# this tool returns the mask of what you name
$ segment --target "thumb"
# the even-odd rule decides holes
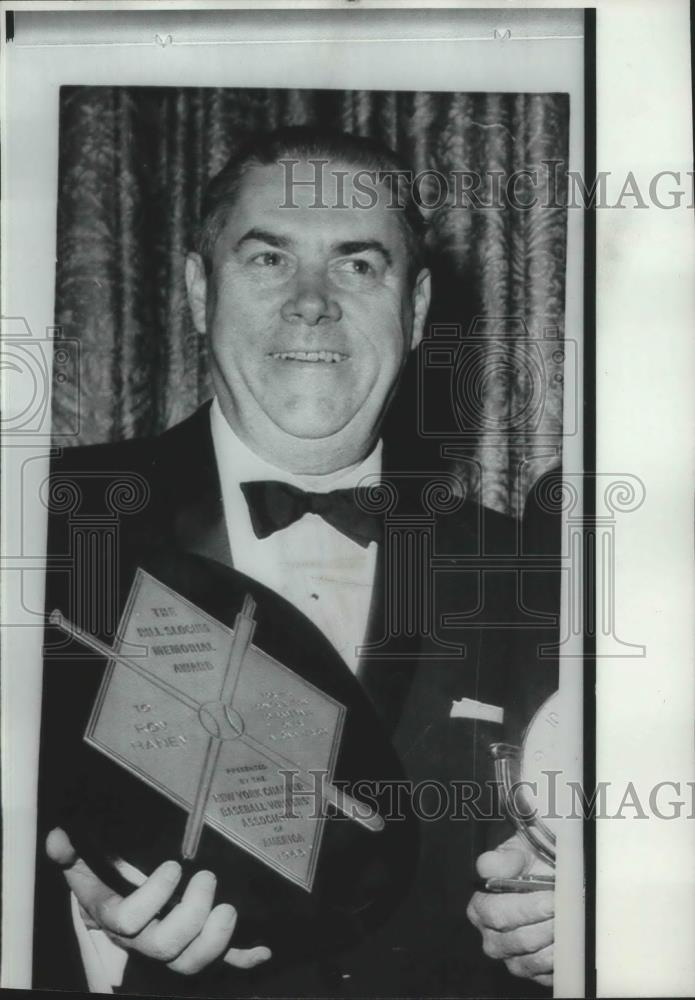
[[[478,875],[482,878],[512,878],[524,874],[528,864],[529,858],[518,838],[514,836],[500,845],[494,850],[486,852],[480,855],[476,864]]]
[[[74,894],[81,909],[93,912],[96,905],[112,898],[121,898],[101,881],[78,855],[67,834],[63,829],[56,827],[48,835],[46,841],[46,852],[49,858],[61,867],[70,890]]]
[[[58,827],[50,831],[47,837],[45,847],[48,857],[53,861],[62,867],[69,867],[73,865],[77,859],[77,854],[65,831]]]

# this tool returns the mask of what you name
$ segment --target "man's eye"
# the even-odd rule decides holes
[[[362,275],[366,275],[374,273],[374,268],[369,261],[362,259],[354,259],[349,262],[351,263],[353,272]]]
[[[362,258],[351,258],[342,262],[339,266],[339,270],[350,275],[372,277],[376,275],[376,269],[370,261]]]
[[[251,263],[259,267],[265,267],[272,268],[277,267],[283,263],[283,258],[281,254],[273,251],[266,251],[253,257]]]

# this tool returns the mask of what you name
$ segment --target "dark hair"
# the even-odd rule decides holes
[[[197,248],[209,273],[215,245],[238,198],[242,182],[249,169],[288,160],[328,159],[364,169],[375,174],[375,183],[382,183],[391,192],[391,203],[403,228],[409,260],[409,273],[412,281],[423,265],[426,223],[413,197],[412,184],[412,171],[396,152],[378,140],[323,128],[307,126],[285,126],[269,132],[252,133],[208,184],[203,201],[201,222],[198,233]]]

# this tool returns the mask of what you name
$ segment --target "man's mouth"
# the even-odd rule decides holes
[[[349,356],[340,352],[323,350],[319,351],[296,351],[273,352],[269,356],[276,360],[316,363],[320,362],[327,363],[339,363],[347,359]]]

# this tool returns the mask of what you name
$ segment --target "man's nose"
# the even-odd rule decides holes
[[[316,274],[297,275],[293,290],[281,309],[283,319],[289,322],[302,323],[308,326],[314,326],[326,321],[337,321],[342,315],[339,304],[331,293],[324,276]]]

